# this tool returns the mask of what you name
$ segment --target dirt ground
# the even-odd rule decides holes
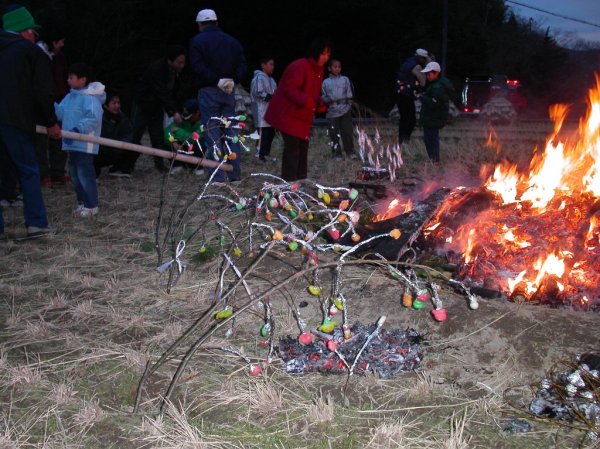
[[[203,348],[188,368],[175,395],[185,413],[169,413],[178,437],[163,432],[155,412],[187,344],[149,380],[143,395],[140,414],[132,414],[137,387],[147,361],[154,361],[212,304],[219,273],[215,259],[195,256],[201,241],[215,243],[213,222],[188,250],[188,269],[169,295],[166,291],[167,279],[154,271],[157,259],[153,247],[160,192],[160,177],[152,170],[150,158],[143,158],[132,180],[99,178],[100,214],[96,220],[77,220],[70,214],[76,203],[69,186],[43,189],[55,235],[39,241],[20,241],[23,233],[21,209],[5,211],[9,241],[0,243],[0,398],[1,404],[0,447],[70,447],[135,448],[150,447],[329,448],[391,447],[480,448],[518,448],[577,447],[584,433],[533,419],[526,411],[532,390],[551,371],[569,366],[577,354],[600,349],[597,314],[511,303],[500,299],[479,298],[479,309],[470,311],[467,298],[444,286],[440,295],[449,314],[442,324],[431,319],[430,305],[419,311],[401,306],[402,284],[371,265],[344,269],[343,290],[348,299],[349,322],[373,323],[383,314],[387,317],[385,328],[414,328],[423,335],[423,362],[418,371],[384,381],[365,377],[353,377],[346,389],[344,377],[312,375],[297,379],[282,373],[280,360],[274,360],[257,382],[245,375],[246,365],[238,358]],[[298,330],[288,304],[308,303],[299,311],[311,327],[321,319],[317,301],[306,292],[307,279],[300,278],[286,285],[272,300],[279,333],[297,335]],[[232,338],[219,331],[206,343],[211,348],[232,344],[258,362],[266,351],[257,344],[261,315],[256,311],[239,318]],[[258,267],[248,283],[257,292],[278,284],[298,267],[302,257],[277,250],[271,259]],[[353,162],[342,167],[324,158],[308,174],[331,186],[330,179],[351,180],[359,165]],[[170,181],[169,201],[183,206],[199,181],[191,174]],[[514,418],[529,420],[533,427],[529,432],[509,436],[501,431]],[[461,171],[448,166],[434,173],[426,166],[418,176],[442,179]],[[249,156],[248,171],[278,171],[278,163],[262,164]],[[222,208],[217,219],[226,220],[235,214]],[[240,265],[252,259],[247,255],[241,255]],[[322,417],[331,405],[332,417]],[[257,405],[264,391],[271,394]]]

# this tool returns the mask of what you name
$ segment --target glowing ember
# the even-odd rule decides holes
[[[504,224],[501,231],[505,234],[500,234],[500,238],[499,242],[505,242],[506,244],[510,244],[515,245],[521,248],[527,247],[532,245],[528,241],[520,238],[515,235],[512,229],[510,229]]]
[[[578,132],[568,138],[560,134],[568,109],[563,105],[555,105],[549,112],[556,125],[542,152],[536,151],[530,163],[528,172],[522,173],[513,165],[506,163],[496,166],[492,176],[484,183],[484,189],[475,200],[487,202],[483,207],[463,199],[443,208],[426,227],[424,234],[427,240],[443,247],[452,261],[460,265],[459,276],[476,285],[483,285],[502,291],[508,295],[558,305],[565,303],[582,308],[600,308],[600,76],[596,75],[596,88],[589,93],[589,107],[586,119],[580,122]],[[490,145],[495,144],[494,137],[490,135]]]

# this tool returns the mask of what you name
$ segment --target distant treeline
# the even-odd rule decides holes
[[[353,82],[358,102],[384,115],[393,105],[393,86],[398,65],[417,48],[427,48],[441,63],[443,59],[444,2],[447,6],[446,75],[460,88],[464,77],[470,74],[505,74],[525,84],[532,106],[541,112],[550,102],[579,102],[593,83],[593,71],[600,67],[600,51],[596,49],[567,50],[559,46],[547,30],[514,16],[503,0],[422,0],[418,2],[385,0],[272,1],[268,0],[230,1],[202,1],[108,0],[88,2],[70,0],[18,1],[28,7],[41,22],[64,26],[66,31],[65,51],[71,60],[85,61],[95,67],[98,79],[122,91],[125,98],[144,67],[169,44],[186,44],[197,31],[195,20],[197,10],[208,7],[216,10],[221,28],[237,38],[244,46],[249,67],[244,85],[248,86],[259,57],[266,54],[274,56],[276,63],[276,80],[288,63],[303,54],[308,42],[315,36],[327,36],[335,43],[334,55],[342,61],[343,71]],[[193,75],[184,75],[186,89],[183,95],[194,95]]]

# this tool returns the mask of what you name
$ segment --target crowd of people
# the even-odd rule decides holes
[[[235,116],[235,88],[246,75],[247,65],[242,44],[221,29],[214,9],[203,9],[195,16],[199,32],[190,40],[188,52],[184,46],[169,46],[164,55],[148,66],[135,85],[130,117],[121,112],[121,95],[94,79],[91,68],[83,63],[67,64],[63,53],[64,33],[52,27],[41,29],[26,8],[15,5],[2,14],[3,28],[0,32],[0,99],[0,206],[22,204],[28,239],[50,234],[41,186],[72,183],[77,199],[75,216],[92,217],[99,212],[96,179],[107,166],[109,176],[130,178],[140,153],[100,145],[80,136],[98,136],[139,145],[146,130],[153,148],[169,150],[232,164],[233,170],[227,172],[210,167],[207,175],[201,167],[176,162],[170,174],[189,168],[198,176],[206,175],[212,182],[235,182],[242,178],[240,143],[236,133],[244,119]],[[261,58],[250,85],[253,121],[258,137],[256,156],[263,162],[272,161],[271,148],[276,132],[280,133],[284,144],[280,176],[288,182],[307,178],[309,139],[315,114],[326,113],[332,158],[355,158],[352,113],[354,90],[349,78],[341,74],[342,66],[340,59],[331,58],[333,47],[330,41],[318,37],[311,43],[306,56],[295,60],[286,67],[278,83],[272,78],[276,62],[269,54]],[[419,49],[400,68],[398,79],[399,143],[407,142],[416,124],[415,99],[421,102],[420,118],[429,160],[439,164],[439,129],[445,124],[451,90],[450,82],[441,75],[441,67],[425,49]],[[195,77],[197,96],[178,103],[179,77],[188,61]],[[169,171],[162,158],[154,156],[154,167],[161,172]],[[36,124],[46,126],[47,133],[36,136]],[[0,238],[5,238],[3,217],[0,208]],[[330,75],[324,79],[325,69]]]

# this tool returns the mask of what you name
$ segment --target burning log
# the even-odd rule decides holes
[[[409,250],[411,246],[420,235],[425,224],[429,222],[438,211],[450,193],[450,189],[442,188],[432,194],[425,200],[414,205],[411,211],[381,222],[373,222],[366,224],[356,231],[361,235],[361,240],[365,240],[373,236],[391,229],[397,228],[401,230],[402,234],[399,239],[395,240],[391,239],[385,239],[374,241],[371,245],[367,245],[362,249],[380,254],[389,260],[398,260]],[[352,244],[349,239],[345,239],[347,244]]]

